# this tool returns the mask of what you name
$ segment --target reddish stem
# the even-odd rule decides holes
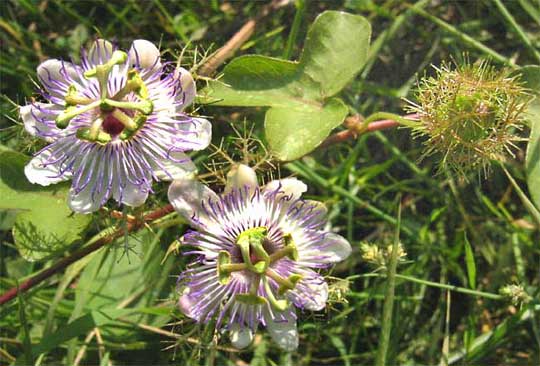
[[[363,122],[360,116],[357,115],[346,118],[344,125],[348,129],[336,133],[328,137],[320,146],[323,147],[343,142],[347,140],[355,138],[362,133],[371,132],[397,127],[401,124],[394,120],[388,119],[375,121],[368,124],[367,128],[363,130],[361,128]],[[418,118],[418,114],[411,114],[403,116],[403,118],[414,120]]]
[[[92,244],[79,249],[68,256],[63,258],[48,268],[38,273],[22,283],[17,287],[13,287],[0,296],[0,306],[16,297],[18,293],[22,293],[27,291],[78,260],[112,242],[117,238],[125,234],[123,229],[119,229],[111,234],[98,240]],[[167,205],[144,216],[143,220],[132,223],[128,223],[128,232],[137,230],[144,226],[145,223],[153,221],[164,216],[173,211],[172,205]]]

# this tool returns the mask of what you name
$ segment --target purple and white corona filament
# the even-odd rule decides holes
[[[87,54],[83,52],[81,66],[55,59],[48,60],[39,65],[37,73],[43,87],[42,94],[47,103],[37,102],[21,107],[20,112],[26,130],[33,135],[43,138],[50,143],[35,156],[25,168],[25,173],[30,182],[45,185],[71,179],[72,183],[68,203],[72,210],[81,213],[89,213],[97,210],[111,197],[120,203],[131,206],[138,206],[146,201],[153,180],[170,180],[179,178],[196,169],[185,151],[205,149],[211,140],[211,125],[207,120],[189,116],[182,111],[192,102],[196,93],[194,80],[186,70],[162,63],[159,50],[151,42],[136,39],[127,53],[117,49],[109,41],[97,40]]]
[[[259,324],[265,326],[276,343],[283,349],[292,350],[298,348],[298,336],[296,328],[296,308],[318,311],[324,308],[328,297],[328,286],[323,277],[312,269],[327,267],[346,258],[351,252],[351,246],[343,237],[325,230],[327,212],[323,204],[315,201],[302,200],[300,195],[308,189],[305,184],[295,178],[271,181],[263,187],[258,186],[255,171],[244,165],[237,165],[230,171],[224,193],[219,196],[207,187],[193,180],[183,179],[174,181],[169,189],[169,200],[178,212],[189,221],[196,230],[185,233],[182,244],[195,249],[188,253],[198,255],[198,259],[180,277],[182,292],[179,302],[180,309],[189,317],[204,323],[217,316],[217,327],[228,329],[234,346],[241,348],[248,346]]]

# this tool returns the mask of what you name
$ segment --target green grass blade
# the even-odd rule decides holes
[[[382,323],[380,341],[377,354],[376,363],[377,366],[385,366],[387,363],[387,356],[392,326],[392,315],[394,303],[395,287],[395,277],[397,268],[399,239],[401,220],[401,197],[399,196],[399,202],[395,237],[392,248],[392,252],[387,275],[386,293],[386,297],[383,308]]]

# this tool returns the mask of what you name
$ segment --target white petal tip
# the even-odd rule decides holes
[[[243,349],[247,347],[251,344],[253,340],[253,336],[252,332],[249,328],[243,327],[245,328],[240,328],[239,324],[233,324],[229,332],[230,336],[231,343],[235,348],[239,349]]]
[[[246,186],[252,187],[254,188],[258,186],[257,178],[256,174],[254,170],[248,166],[243,164],[235,164],[230,170],[227,175],[227,181],[225,189],[225,193],[229,192],[233,189],[241,189]]]

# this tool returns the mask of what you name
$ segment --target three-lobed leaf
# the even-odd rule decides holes
[[[203,101],[222,106],[260,106],[269,107],[265,119],[265,133],[272,152],[281,160],[294,160],[314,150],[333,129],[342,123],[347,113],[347,108],[338,98],[330,98],[340,91],[359,72],[366,62],[371,31],[369,22],[364,17],[336,11],[326,11],[317,18],[311,27],[306,38],[305,47],[298,63],[257,55],[242,56],[235,59],[225,67],[222,81],[212,81],[202,93]]]
[[[329,11],[324,13],[316,19],[307,36],[303,53],[300,59],[300,64],[304,73],[319,84],[320,90],[324,97],[332,96],[339,92],[347,83],[351,81],[364,65],[368,55],[371,32],[371,25],[365,18],[343,12]]]

